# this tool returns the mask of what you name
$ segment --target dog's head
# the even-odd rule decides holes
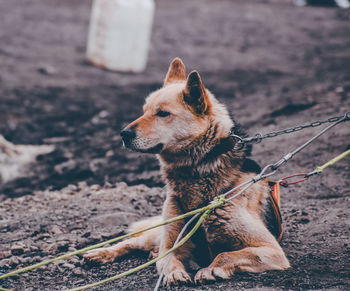
[[[192,71],[186,79],[186,71],[183,63],[178,57],[171,63],[162,88],[150,94],[147,98],[143,108],[143,115],[128,125],[121,133],[122,138],[125,146],[135,151],[151,153],[159,153],[166,151],[175,153],[183,149],[200,136],[202,135],[215,123],[218,138],[228,135],[233,124],[226,110],[204,86],[200,76],[197,71]]]

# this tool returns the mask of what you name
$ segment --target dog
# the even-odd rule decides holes
[[[235,142],[231,134],[242,134],[240,127],[233,120],[227,110],[204,85],[198,71],[192,71],[187,78],[184,63],[176,57],[171,63],[162,88],[149,95],[143,107],[143,115],[131,123],[120,132],[126,147],[135,151],[157,155],[166,184],[167,194],[161,216],[144,220],[131,225],[130,231],[138,230],[207,205],[218,195],[252,178],[260,171],[260,167],[253,161],[248,158],[249,151],[233,151]],[[238,197],[211,212],[195,235],[181,247],[174,252],[164,274],[164,284],[169,286],[189,283],[193,282],[189,272],[190,262],[196,262],[198,268],[193,281],[198,284],[230,278],[237,272],[263,272],[269,270],[283,270],[291,267],[278,241],[280,233],[276,232],[276,222],[271,214],[271,202],[269,198],[269,188],[266,181],[259,181]],[[172,247],[186,220],[182,220],[144,232],[112,246],[88,251],[83,257],[102,263],[107,263],[134,250],[140,250],[163,253]],[[157,268],[159,273],[163,270],[167,257],[157,262]]]

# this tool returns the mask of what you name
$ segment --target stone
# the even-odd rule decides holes
[[[73,274],[77,276],[80,276],[84,274],[83,270],[80,268],[74,268],[72,271]]]
[[[71,159],[67,161],[62,163],[55,166],[54,169],[57,173],[61,175],[65,172],[68,172],[76,168],[76,161],[72,159]]]
[[[20,255],[24,253],[25,247],[26,247],[24,243],[20,242],[17,242],[11,246],[11,253],[14,255]]]
[[[4,251],[0,252],[0,260],[1,260],[10,256],[11,256],[11,252],[9,251]]]
[[[63,233],[59,226],[58,225],[54,225],[50,228],[49,233],[51,234],[58,235],[56,234],[61,234]]]
[[[66,262],[62,264],[62,267],[68,269],[70,269],[71,270],[76,268],[75,265],[67,262]]]

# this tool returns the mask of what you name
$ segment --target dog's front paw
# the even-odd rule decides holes
[[[218,279],[226,279],[230,278],[233,274],[233,272],[231,275],[231,272],[227,271],[220,267],[208,267],[200,270],[199,270],[195,276],[194,280],[196,284],[203,284],[203,283],[216,281]]]
[[[174,285],[191,284],[192,282],[190,275],[184,270],[178,269],[175,270],[165,275],[163,282],[163,285],[169,286]]]
[[[117,256],[117,251],[109,248],[99,248],[97,249],[91,250],[87,252],[83,255],[84,258],[104,264],[104,263],[113,262]]]

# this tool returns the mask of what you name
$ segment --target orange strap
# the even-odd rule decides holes
[[[267,181],[269,186],[269,195],[272,205],[275,216],[277,221],[279,233],[279,237],[278,235],[277,240],[279,243],[282,238],[283,234],[282,219],[280,211],[281,204],[280,195],[280,181],[275,182],[269,181]]]

